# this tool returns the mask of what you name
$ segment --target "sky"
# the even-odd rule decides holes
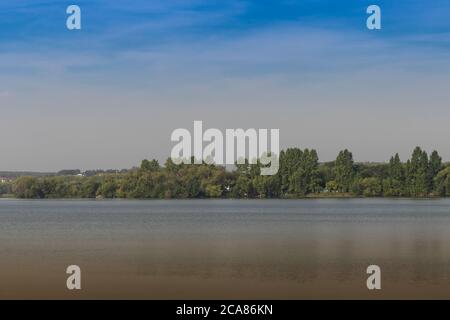
[[[332,1],[328,0],[229,1],[225,0],[143,0],[125,1],[103,0],[1,0],[0,5],[0,171],[11,170],[52,171],[73,168],[87,169],[130,168],[145,158],[157,158],[162,164],[175,144],[169,140],[172,131],[178,128],[193,129],[193,120],[202,120],[204,128],[280,128],[280,147],[316,148],[321,161],[333,160],[339,151],[346,148],[353,152],[355,161],[386,161],[397,151],[405,161],[417,144],[430,152],[436,148],[446,161],[450,161],[450,2],[446,0],[371,0]],[[366,8],[373,3],[381,7],[382,30],[366,29]],[[82,30],[66,29],[66,7],[76,3],[81,9]]]

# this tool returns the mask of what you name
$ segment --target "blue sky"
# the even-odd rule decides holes
[[[60,27],[64,24],[65,8],[71,4],[78,4],[83,10],[83,28],[86,32],[78,35],[77,40],[85,40],[106,36],[110,40],[97,44],[96,49],[103,48],[107,50],[134,47],[146,47],[176,39],[185,38],[190,39],[219,36],[235,36],[244,32],[271,26],[290,23],[308,27],[329,28],[348,31],[356,31],[365,25],[362,15],[369,4],[376,4],[383,8],[383,35],[392,37],[406,35],[419,36],[429,34],[447,33],[450,25],[448,17],[450,4],[444,0],[427,1],[423,0],[372,1],[360,0],[337,1],[327,0],[244,1],[232,0],[176,0],[137,0],[129,1],[107,0],[79,1],[51,0],[44,1],[36,0],[3,0],[0,5],[2,26],[0,33],[3,45],[32,42],[28,45],[39,47],[39,41],[48,40],[67,40],[67,31]],[[117,32],[117,36],[112,35]]]
[[[175,128],[192,126],[192,120],[203,120],[207,127],[228,128],[247,127],[280,128],[282,146],[316,147],[322,160],[332,160],[341,148],[350,148],[358,161],[384,161],[397,150],[405,159],[416,144],[430,150],[436,148],[450,161],[448,138],[450,63],[450,2],[442,0],[350,1],[207,1],[203,0],[177,1],[116,1],[112,0],[76,1],[2,0],[0,4],[0,108],[3,123],[0,134],[9,138],[1,142],[0,170],[55,170],[67,168],[131,167],[145,157],[156,157],[162,161],[171,153],[170,133]],[[371,4],[380,5],[382,12],[382,31],[369,31],[366,27],[366,7]],[[66,30],[66,6],[78,4],[82,11],[82,31]]]

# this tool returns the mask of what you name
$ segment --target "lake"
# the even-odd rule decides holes
[[[0,298],[54,298],[227,299],[402,298],[450,298],[450,199],[422,200],[396,199],[316,199],[294,200],[71,200],[8,200],[0,200]],[[73,264],[80,265],[82,272],[82,291],[69,291],[66,287],[66,267]],[[382,290],[369,291],[366,286],[366,269],[371,263],[381,267]]]

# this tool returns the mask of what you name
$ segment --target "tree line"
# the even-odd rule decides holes
[[[145,199],[198,198],[296,198],[316,196],[415,197],[445,197],[450,195],[450,164],[444,164],[436,150],[430,154],[416,146],[411,156],[406,162],[402,162],[398,154],[391,157],[388,163],[355,163],[351,152],[347,150],[340,151],[335,161],[320,163],[316,150],[292,148],[281,151],[279,157],[279,172],[274,176],[260,176],[261,164],[236,164],[236,168],[231,172],[223,167],[204,163],[199,165],[174,164],[169,158],[162,167],[157,160],[143,160],[140,167],[120,172],[104,172],[94,175],[86,176],[18,177],[8,188],[16,198],[122,198]]]

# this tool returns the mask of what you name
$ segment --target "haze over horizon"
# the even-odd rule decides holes
[[[450,3],[446,1],[376,1],[382,11],[382,30],[372,32],[366,28],[366,9],[373,1],[349,0],[345,4],[330,0],[282,1],[237,1],[178,0],[136,1],[132,7],[118,1],[54,0],[20,1],[5,0],[0,3],[0,110],[1,114],[0,171],[55,171],[74,168],[87,169],[132,168],[145,158],[156,158],[163,164],[174,144],[170,140],[171,132],[177,128],[193,129],[193,120],[202,120],[205,128],[280,128],[280,149],[293,147],[317,149],[321,162],[334,160],[340,149],[349,149],[357,162],[386,162],[397,151],[405,162],[417,145],[429,152],[438,150],[444,161],[450,161],[449,136],[450,102]],[[82,31],[66,30],[66,7],[71,4],[80,5],[82,12]]]

